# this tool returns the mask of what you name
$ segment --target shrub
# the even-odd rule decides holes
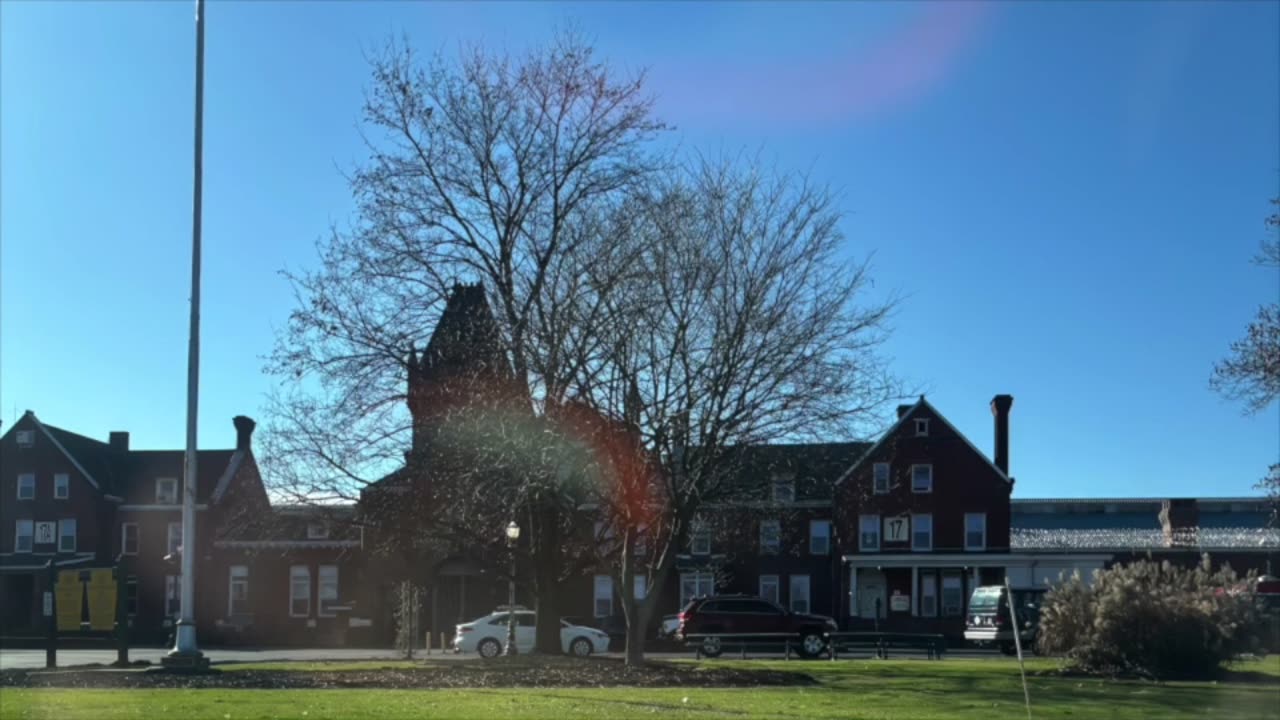
[[[1207,555],[1199,566],[1190,569],[1165,562],[1138,561],[1095,573],[1091,586],[1076,573],[1047,592],[1041,613],[1039,639],[1041,652],[1064,656],[1069,668],[1094,674],[1131,675],[1160,679],[1209,677],[1217,673],[1224,662],[1256,647],[1262,618],[1252,593],[1253,576],[1241,580],[1228,566],[1213,572]]]

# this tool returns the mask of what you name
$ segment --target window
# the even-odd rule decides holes
[[[54,499],[69,499],[69,474],[55,474],[54,479]]]
[[[711,551],[711,534],[709,529],[699,524],[692,529],[690,541],[690,547],[692,555],[709,555]]]
[[[762,520],[760,523],[759,534],[759,545],[761,554],[777,554],[780,549],[780,520]]]
[[[810,610],[810,580],[809,575],[792,575],[789,579],[790,592],[789,595],[789,606],[791,611],[795,613],[808,613]]]
[[[16,521],[15,542],[14,551],[18,553],[31,553],[33,545],[34,525],[32,520],[25,520],[21,519]]]
[[[291,617],[308,617],[311,613],[311,589],[309,568],[305,566],[291,566],[290,571],[290,600],[289,613]]]
[[[131,617],[137,615],[138,603],[138,581],[136,576],[128,576],[125,589],[125,603],[127,615]]]
[[[157,478],[156,483],[155,502],[158,504],[164,504],[170,505],[178,503],[178,486],[176,478]]]
[[[775,476],[772,482],[772,501],[779,503],[792,503],[795,499],[795,488],[794,477],[790,475],[783,476]]]
[[[986,546],[986,517],[985,513],[967,513],[965,516],[965,550],[985,550]]]
[[[174,618],[178,616],[180,612],[180,595],[181,575],[165,575],[165,593],[164,616],[170,618]]]
[[[932,550],[932,514],[916,514],[912,516],[912,549],[924,551]]]
[[[58,552],[75,552],[77,545],[77,523],[76,519],[63,519],[58,521],[59,537]]]
[[[339,568],[335,565],[323,565],[318,567],[318,592],[319,616],[332,617],[335,613],[334,606],[338,605],[339,591]]]
[[[613,583],[610,575],[596,575],[594,579],[593,596],[593,609],[594,617],[600,618],[612,615],[613,607]]]
[[[33,500],[35,497],[35,474],[26,474],[18,475],[17,496],[17,500]]]
[[[17,431],[17,443],[20,448],[31,448],[34,444],[34,431],[31,430]]]
[[[830,542],[831,524],[829,520],[810,520],[809,547],[809,551],[811,555],[828,555],[830,551]]]
[[[641,574],[636,574],[633,579],[633,597],[637,600],[643,600],[647,595],[647,579],[645,575]]]
[[[920,574],[920,578],[921,586],[919,591],[920,597],[920,611],[923,617],[937,617],[937,594],[936,575],[932,572],[925,572]]]
[[[714,575],[710,573],[681,573],[680,578],[680,608],[683,609],[694,598],[714,595],[715,589]]]
[[[880,545],[880,517],[877,515],[861,515],[859,522],[860,526],[859,543],[859,550],[868,551],[878,550]]]
[[[229,580],[228,616],[233,617],[247,614],[249,610],[248,597],[249,573],[247,566],[237,565],[229,568]]]
[[[929,428],[929,420],[918,418],[914,420],[915,430],[915,435],[918,437],[924,437],[928,436]]]
[[[122,523],[121,529],[122,533],[121,540],[121,553],[129,555],[136,555],[138,550],[139,532],[138,524],[134,522]]]
[[[760,597],[775,604],[779,604],[779,575],[762,575],[759,579],[759,593]]]
[[[962,614],[963,605],[962,578],[957,574],[947,574],[942,575],[942,616],[947,617],[958,616]]]
[[[166,554],[173,555],[179,552],[182,542],[182,524],[179,522],[170,522],[167,526],[167,535]]]
[[[916,493],[930,493],[932,490],[932,466],[928,464],[912,465],[912,491]]]
[[[323,523],[309,523],[307,526],[307,539],[327,539],[329,536],[329,529],[327,524]]]
[[[873,467],[873,490],[875,494],[885,494],[889,492],[890,488],[890,463],[875,463]]]

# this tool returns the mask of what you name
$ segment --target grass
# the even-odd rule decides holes
[[[603,688],[412,690],[0,690],[0,718],[56,718],[60,720],[168,717],[229,719],[414,718],[646,718],[671,716],[685,718],[848,718],[922,720],[946,718],[1025,718],[1016,662],[999,660],[789,662],[745,661],[747,666],[808,673],[820,684],[802,688],[671,689]],[[1118,682],[1039,675],[1030,678],[1034,718],[1209,718],[1225,720],[1276,718],[1280,713],[1280,657],[1238,664],[1230,681],[1160,683]],[[340,663],[254,663],[257,669],[367,670],[397,664],[383,661]],[[1028,670],[1041,671],[1055,667],[1051,661],[1032,660]],[[715,663],[733,666],[744,661],[723,660]]]

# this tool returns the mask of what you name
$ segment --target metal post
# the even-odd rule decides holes
[[[51,597],[50,611],[46,619],[46,668],[57,668],[57,608],[56,585],[56,573],[53,560],[51,559],[46,563],[47,578],[46,585]]]
[[[506,647],[504,654],[509,657],[518,656],[518,650],[516,640],[515,584],[515,577],[516,567],[514,549],[514,542],[509,541],[509,546],[511,550],[511,556],[508,595],[508,604],[509,612]]]
[[[175,667],[196,668],[208,664],[197,645],[194,605],[194,592],[196,548],[195,508],[197,492],[197,437],[201,252],[204,59],[204,0],[196,0],[196,24],[194,162],[191,286],[187,397],[186,450],[182,510],[182,534],[180,610],[175,636],[175,646],[168,656],[168,664]]]
[[[125,667],[129,666],[128,637],[127,583],[127,577],[124,565],[124,557],[123,553],[117,559],[115,572],[116,578],[116,619],[117,660],[115,664],[120,667]]]
[[[1013,628],[1013,633],[1020,670],[1028,720],[1031,720],[1031,706],[1029,696],[1029,690],[1027,684],[1020,635],[1021,628],[1013,598],[1013,594],[1007,575],[1004,583],[1006,590],[1006,596],[1010,611],[1010,617]]]

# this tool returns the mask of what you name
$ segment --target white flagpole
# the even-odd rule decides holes
[[[196,544],[195,509],[197,497],[197,427],[198,403],[200,278],[201,254],[202,185],[203,78],[204,60],[204,0],[196,0],[196,52],[192,255],[185,464],[182,511],[182,529],[180,615],[177,626],[175,646],[169,655],[172,664],[198,668],[204,664],[204,658],[197,645],[194,606],[195,559],[198,554]]]

